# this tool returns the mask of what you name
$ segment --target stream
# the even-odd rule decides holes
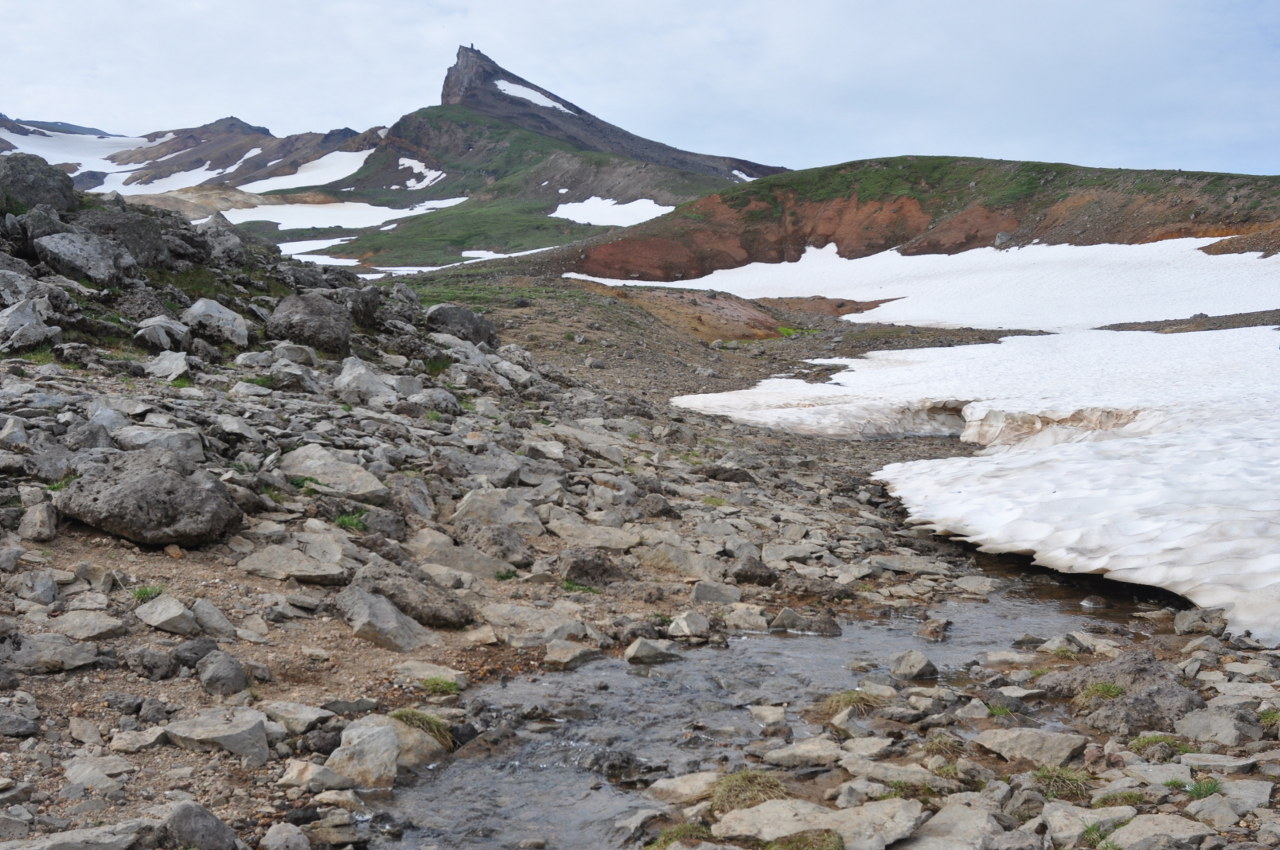
[[[940,680],[963,688],[967,667],[983,650],[1005,650],[1027,632],[1044,638],[1086,628],[1124,626],[1146,634],[1158,627],[1131,614],[1171,602],[1148,588],[1050,573],[1029,566],[1025,559],[978,556],[984,574],[1008,582],[986,602],[958,599],[930,607],[930,616],[952,620],[947,641],[935,644],[915,635],[919,620],[841,621],[843,636],[827,637],[781,634],[733,636],[725,648],[694,648],[677,663],[638,668],[618,658],[603,658],[576,670],[488,685],[466,693],[500,716],[519,720],[506,736],[488,734],[460,749],[453,760],[397,795],[389,811],[414,825],[394,847],[424,849],[545,847],[557,850],[598,850],[620,846],[632,837],[618,822],[661,806],[634,787],[665,776],[710,769],[731,770],[744,764],[744,748],[760,740],[760,728],[746,706],[788,703],[787,719],[798,741],[819,731],[799,713],[832,692],[855,687],[861,676],[884,672],[888,658],[907,649],[921,649],[940,669]],[[1081,607],[1086,596],[1102,596],[1108,607]]]

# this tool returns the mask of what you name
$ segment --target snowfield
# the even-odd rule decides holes
[[[320,204],[266,204],[254,207],[225,210],[222,214],[235,225],[249,221],[270,221],[278,223],[281,229],[338,227],[351,228],[369,227],[462,203],[466,198],[452,198],[425,202],[406,209],[398,209],[357,202],[347,202]]]
[[[892,251],[852,260],[839,258],[834,246],[808,250],[797,263],[757,264],[715,272],[698,280],[643,285],[718,290],[748,298],[817,295],[857,301],[896,300],[861,315],[867,321],[927,326],[1059,330],[1095,327],[1114,323],[1183,318],[1199,313],[1223,314],[1280,308],[1276,279],[1280,260],[1260,260],[1256,254],[1210,256],[1197,249],[1216,239],[1179,239],[1140,245],[1035,245],[1007,250],[977,249],[954,255],[904,256]],[[606,284],[626,285],[638,282],[590,278]]]
[[[627,203],[618,203],[617,201],[594,196],[584,201],[561,204],[549,215],[583,224],[609,226],[631,226],[663,215],[673,210],[674,206],[664,206],[648,199],[640,199]]]
[[[985,551],[1029,553],[1038,563],[1065,572],[1101,573],[1112,579],[1168,588],[1205,607],[1224,607],[1233,630],[1280,645],[1280,418],[1280,333],[1270,326],[1188,333],[1115,332],[1086,329],[1113,322],[1280,308],[1280,259],[1245,255],[1209,257],[1193,249],[1204,241],[1178,240],[1141,246],[1040,246],[1005,252],[978,250],[954,256],[906,257],[887,255],[849,262],[813,251],[793,267],[809,266],[807,285],[788,267],[758,265],[705,278],[700,283],[739,294],[822,295],[859,300],[902,298],[856,318],[860,320],[1060,330],[1055,336],[1007,337],[1000,344],[872,353],[823,385],[774,378],[746,391],[676,398],[678,405],[766,426],[858,438],[919,434],[952,434],[988,447],[978,456],[894,464],[878,472],[919,524],[970,540]]]
[[[361,167],[375,149],[356,152],[332,152],[300,166],[295,174],[259,180],[238,187],[244,192],[259,193],[275,190],[289,189],[326,184],[351,176]]]

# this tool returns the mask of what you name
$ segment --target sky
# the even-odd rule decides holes
[[[690,150],[797,168],[903,154],[960,155],[1116,167],[1280,174],[1280,4],[1271,0],[900,0],[649,0],[640,7],[587,0],[142,0],[0,0],[0,50],[11,82],[0,90],[0,112],[12,118],[66,121],[127,135],[195,126],[230,115],[284,134],[389,125],[406,112],[439,103],[440,86],[460,44],[473,44],[509,71],[630,132]]]

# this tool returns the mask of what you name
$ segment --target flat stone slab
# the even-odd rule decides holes
[[[234,707],[225,709],[213,709],[200,712],[195,718],[172,722],[164,729],[173,743],[186,749],[205,751],[223,749],[240,756],[253,766],[265,765],[269,755],[265,729],[267,718],[262,712],[247,708]]]
[[[1009,760],[1025,758],[1039,765],[1063,766],[1082,752],[1090,740],[1085,736],[1066,733],[1051,732],[1035,729],[995,729],[982,732],[975,740],[981,746]]]
[[[294,548],[281,544],[271,544],[251,553],[239,562],[239,568],[250,574],[282,581],[290,579],[303,583],[331,586],[345,584],[349,577],[346,570],[339,563],[322,561]]]
[[[385,503],[390,495],[389,489],[375,476],[356,463],[348,462],[340,455],[317,444],[308,444],[284,455],[280,461],[280,471],[289,478],[313,478],[325,487],[356,500],[376,504]]]
[[[295,702],[275,701],[262,705],[262,711],[269,718],[284,727],[290,735],[302,735],[329,718],[335,716],[334,712],[317,707]]]
[[[1123,850],[1140,845],[1158,836],[1167,836],[1177,841],[1189,841],[1194,845],[1207,836],[1217,832],[1214,828],[1190,819],[1175,815],[1139,815],[1127,824],[1106,837]]]
[[[785,767],[825,766],[834,764],[848,754],[834,741],[824,738],[815,737],[798,742],[767,752],[762,759],[767,763]]]
[[[1181,764],[1195,770],[1202,770],[1225,774],[1247,774],[1253,771],[1257,763],[1256,758],[1200,753],[1188,753],[1182,755],[1179,760]]]
[[[845,850],[880,850],[911,835],[928,816],[918,800],[887,799],[844,810],[834,810],[801,800],[773,800],[751,808],[728,812],[712,828],[713,835],[723,838],[771,841],[808,830],[829,829],[839,833]]]

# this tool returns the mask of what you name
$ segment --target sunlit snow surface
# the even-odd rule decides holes
[[[294,174],[265,179],[244,184],[239,187],[243,191],[254,193],[321,185],[343,179],[355,173],[375,149],[370,149],[365,151],[355,152],[332,152],[300,166]]]
[[[663,206],[647,198],[625,203],[593,196],[585,201],[562,204],[549,215],[584,224],[611,226],[630,226],[655,218],[673,210],[674,206]]]
[[[462,203],[466,198],[455,198],[427,201],[406,209],[398,209],[357,202],[349,202],[318,204],[280,204],[225,210],[222,214],[234,224],[260,220],[276,222],[283,229],[338,227],[351,228],[361,228],[379,225],[392,220],[404,218]]]
[[[697,280],[647,285],[718,290],[748,298],[816,295],[860,301],[898,299],[859,316],[865,321],[936,326],[1062,330],[1134,321],[1182,318],[1198,313],[1237,313],[1280,308],[1277,280],[1280,264],[1275,259],[1259,261],[1257,254],[1210,256],[1196,249],[1214,239],[1179,239],[1140,245],[1053,246],[1037,245],[1011,250],[978,249],[954,255],[904,256],[892,251],[850,261],[837,256],[834,247],[809,249],[798,263],[756,264],[716,272]],[[637,283],[598,279],[616,285]]]
[[[554,109],[570,114],[576,114],[564,105],[530,88],[505,80],[495,80],[495,86],[505,94],[527,100],[536,105]]]
[[[951,433],[990,447],[976,457],[894,464],[878,472],[919,523],[969,539],[989,552],[1033,552],[1038,562],[1062,571],[1105,573],[1113,579],[1169,588],[1202,605],[1225,607],[1233,628],[1273,644],[1280,643],[1280,369],[1280,333],[1268,327],[1175,334],[1079,330],[1103,323],[1280,308],[1280,260],[1248,255],[1206,257],[1182,240],[1151,245],[1033,248],[1012,252],[974,251],[952,257],[880,257],[880,264],[844,260],[852,266],[898,268],[903,274],[866,275],[858,287],[840,275],[809,277],[805,287],[777,278],[770,294],[824,295],[862,300],[896,296],[915,302],[909,312],[861,314],[857,320],[1067,329],[1056,336],[1008,337],[999,344],[874,353],[823,385],[776,379],[742,392],[677,398],[675,404],[767,426],[853,437]],[[778,266],[754,266],[740,278],[758,288]],[[766,294],[704,277],[699,283],[715,289]],[[1045,261],[1023,267],[1018,263],[1038,254]],[[875,296],[861,289],[870,278]]]

